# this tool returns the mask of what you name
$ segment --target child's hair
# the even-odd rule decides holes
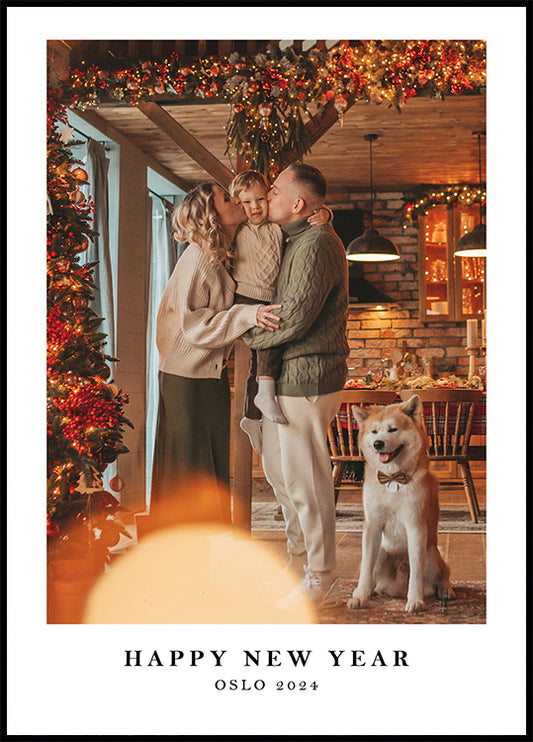
[[[232,246],[222,229],[217,212],[214,205],[213,186],[210,182],[198,186],[188,193],[183,200],[174,209],[171,220],[173,235],[176,240],[182,242],[197,242],[210,260],[223,265],[227,267],[232,256]]]
[[[240,192],[253,186],[254,185],[261,185],[268,192],[270,189],[270,185],[266,177],[261,172],[254,170],[247,170],[237,175],[230,184],[230,194],[234,197],[238,197]]]

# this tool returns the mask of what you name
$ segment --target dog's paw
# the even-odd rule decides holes
[[[439,585],[437,588],[437,595],[440,600],[455,600],[455,594],[451,586],[443,585]]]
[[[369,603],[368,597],[354,595],[347,603],[347,608],[354,610],[367,607]]]
[[[406,612],[415,613],[423,611],[425,607],[424,600],[411,599],[407,601],[405,608]]]

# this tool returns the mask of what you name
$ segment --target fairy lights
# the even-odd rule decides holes
[[[95,209],[90,197],[72,200],[71,194],[87,181],[87,173],[72,156],[71,151],[57,129],[57,123],[66,124],[66,110],[59,102],[57,93],[50,91],[48,101],[47,128],[48,132],[47,191],[51,207],[47,216],[47,367],[48,501],[47,520],[49,536],[61,538],[65,527],[80,513],[87,513],[87,498],[76,490],[82,472],[87,483],[127,448],[122,443],[124,424],[131,425],[122,412],[129,398],[115,387],[104,382],[110,372],[102,347],[105,336],[99,330],[101,320],[89,306],[95,287],[92,277],[93,264],[80,265],[79,257],[96,233],[92,228]]]
[[[486,190],[477,186],[473,186],[465,184],[455,184],[453,185],[440,187],[431,189],[421,197],[414,200],[410,200],[402,207],[402,225],[404,229],[411,225],[416,226],[418,216],[426,216],[430,208],[444,204],[450,207],[459,205],[466,206],[475,203],[486,204]]]
[[[225,128],[227,141],[226,155],[232,150],[252,167],[270,176],[279,165],[284,151],[295,148],[299,158],[309,150],[303,118],[316,112],[331,100],[385,102],[399,109],[413,96],[438,97],[481,92],[485,86],[486,74],[485,45],[483,41],[396,41],[382,40],[347,43],[326,50],[315,48],[297,54],[291,46],[283,51],[271,43],[264,54],[242,55],[236,52],[224,57],[211,57],[185,62],[175,52],[163,60],[143,60],[106,69],[99,65],[82,63],[81,68],[73,70],[64,91],[64,103],[77,108],[97,107],[102,101],[117,100],[137,104],[163,93],[184,98],[224,98],[230,105],[229,121]],[[258,135],[261,107],[269,107],[268,123]]]

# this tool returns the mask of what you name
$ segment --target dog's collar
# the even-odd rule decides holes
[[[377,477],[380,484],[384,484],[387,490],[393,492],[397,492],[401,484],[406,484],[409,479],[408,475],[403,471],[398,471],[393,474],[389,476],[378,470],[377,473]]]

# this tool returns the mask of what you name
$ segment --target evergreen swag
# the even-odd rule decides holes
[[[116,515],[120,507],[116,498],[103,490],[89,491],[108,464],[128,450],[122,442],[124,425],[133,426],[123,413],[123,406],[129,401],[126,395],[106,381],[111,373],[107,362],[116,360],[104,354],[103,347],[106,335],[98,330],[102,321],[88,305],[96,288],[91,277],[95,263],[80,264],[79,254],[85,250],[96,233],[90,226],[95,210],[90,198],[80,204],[74,196],[86,172],[74,166],[82,164],[73,157],[70,147],[63,142],[56,126],[58,122],[67,122],[65,109],[59,102],[59,93],[49,90],[47,118],[47,176],[48,198],[47,233],[47,474],[47,528],[50,546],[76,556],[88,556],[103,564],[108,555],[108,547],[118,541],[121,532],[127,534]],[[81,473],[87,485],[88,493],[77,491]]]
[[[72,70],[62,98],[66,105],[83,109],[107,101],[122,101],[135,105],[161,95],[177,96],[184,101],[191,98],[226,100],[231,106],[226,129],[226,154],[234,152],[251,168],[259,170],[271,179],[283,164],[284,154],[294,151],[299,159],[310,149],[303,119],[320,113],[326,105],[332,105],[341,116],[348,104],[361,100],[395,107],[398,111],[413,95],[444,99],[447,95],[480,94],[485,86],[485,43],[481,41],[428,41],[379,40],[343,43],[328,50],[315,47],[298,53],[291,47],[281,50],[277,44],[268,44],[265,54],[245,55],[236,52],[224,57],[209,57],[188,61],[173,53],[169,58],[156,60],[111,60],[105,66],[93,64]]]
[[[399,211],[403,227],[412,226],[418,229],[418,216],[426,216],[431,207],[444,205],[449,209],[458,206],[469,206],[473,204],[480,204],[484,207],[486,203],[486,188],[479,185],[459,184],[440,186],[422,184],[411,192],[412,197],[407,200],[403,207]]]

